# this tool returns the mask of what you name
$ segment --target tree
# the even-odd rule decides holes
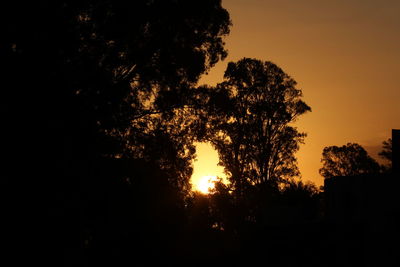
[[[391,172],[392,166],[392,140],[390,137],[387,141],[383,141],[383,146],[382,150],[378,155],[386,161],[389,163],[386,165],[382,165],[382,168],[384,172]]]
[[[99,154],[116,154],[107,144],[112,142],[98,136],[114,129],[124,130],[130,126],[133,119],[151,113],[162,113],[182,104],[182,92],[190,90],[202,74],[208,71],[214,64],[227,55],[222,38],[229,33],[230,20],[228,12],[222,8],[219,0],[200,1],[188,3],[180,0],[162,1],[141,0],[137,1],[87,1],[55,3],[48,1],[42,1],[38,4],[29,4],[23,9],[17,4],[6,5],[7,15],[5,22],[5,45],[1,47],[7,87],[4,98],[8,100],[5,110],[17,119],[32,116],[32,120],[26,118],[27,124],[31,121],[43,127],[34,127],[45,131],[52,130],[53,122],[58,121],[63,130],[55,132],[65,134],[67,128],[92,135],[82,143],[89,144],[100,138],[102,140],[90,147]]]
[[[104,227],[112,216],[108,209],[112,205],[111,198],[121,192],[111,192],[112,183],[126,178],[135,178],[129,172],[139,173],[144,164],[124,166],[123,171],[113,166],[115,161],[139,157],[151,162],[165,174],[148,174],[145,179],[165,179],[176,191],[187,186],[190,175],[190,163],[192,152],[186,153],[190,146],[190,140],[183,144],[179,143],[189,134],[180,131],[181,116],[175,111],[185,104],[182,96],[193,88],[202,73],[206,72],[217,62],[227,56],[222,38],[229,33],[230,20],[228,12],[222,8],[219,0],[194,1],[166,0],[111,1],[107,0],[59,1],[45,1],[4,3],[4,16],[0,17],[4,31],[0,48],[3,88],[0,99],[2,108],[7,118],[3,125],[7,136],[2,141],[3,152],[14,162],[6,163],[7,198],[20,196],[29,201],[7,201],[24,217],[20,221],[25,223],[32,222],[28,218],[42,218],[48,214],[56,214],[51,223],[39,225],[44,231],[34,230],[42,236],[30,240],[45,239],[44,232],[54,230],[47,243],[72,248],[65,254],[78,255],[78,242],[72,240],[84,227],[93,232]],[[164,125],[162,118],[148,119],[149,114],[169,115]],[[112,238],[112,231],[106,233],[99,231],[96,236]],[[127,147],[140,152],[133,157],[134,152],[126,153]],[[137,118],[145,118],[150,122],[144,124]],[[72,225],[82,225],[81,229],[73,229]],[[110,171],[105,172],[100,171],[107,166]],[[161,197],[151,199],[162,202]],[[37,206],[44,210],[40,215]],[[71,226],[66,230],[61,224]],[[59,236],[65,236],[67,240],[61,240]],[[163,183],[158,183],[162,187],[168,187]]]
[[[130,133],[135,134],[143,130],[143,125],[138,129],[132,129],[138,125],[137,120],[149,114],[169,114],[168,125],[175,121],[177,126],[181,120],[175,111],[184,105],[185,92],[190,91],[201,75],[209,70],[217,62],[228,54],[224,48],[223,37],[229,33],[230,20],[228,12],[222,8],[220,0],[196,1],[189,2],[180,0],[160,1],[143,0],[137,1],[89,1],[62,2],[42,1],[38,3],[27,3],[24,8],[12,3],[6,5],[4,44],[0,49],[4,74],[4,84],[8,89],[3,91],[2,105],[8,118],[7,125],[10,135],[6,146],[6,153],[11,155],[27,146],[20,142],[24,128],[36,130],[30,132],[32,141],[30,150],[41,154],[37,158],[53,155],[52,159],[64,162],[49,162],[46,176],[51,177],[57,172],[61,176],[81,173],[86,166],[95,165],[97,159],[105,156],[110,158],[128,154],[123,152],[134,144],[140,148],[153,142],[127,144],[132,139],[144,141],[144,138],[128,137]],[[169,138],[171,127],[159,126],[157,130],[159,134],[149,133],[156,138]],[[174,156],[185,155],[186,145],[180,147]],[[72,167],[79,172],[56,167],[63,165]],[[191,157],[181,156],[183,160],[190,162]],[[179,125],[173,134],[179,137]],[[186,180],[190,176],[185,168]],[[16,149],[16,144],[21,144],[21,149]],[[117,138],[119,132],[124,134]],[[35,168],[40,164],[32,164]],[[57,151],[56,143],[60,144]]]
[[[371,157],[370,157],[366,151],[363,147],[356,143],[349,143],[340,147],[336,146],[332,146],[326,147],[323,150],[321,162],[323,163],[323,167],[318,171],[325,179],[337,176],[352,176],[366,174],[374,174],[379,173],[380,168],[378,163]]]
[[[214,109],[209,119],[213,134],[210,139],[220,155],[220,164],[224,166],[235,192],[240,196],[247,187],[269,184],[276,188],[278,183],[290,177],[298,175],[297,161],[294,155],[299,148],[299,144],[303,141],[305,134],[299,132],[292,124],[301,115],[311,110],[309,106],[301,100],[302,91],[296,87],[296,82],[278,66],[271,62],[248,58],[244,58],[237,62],[230,62],[224,75],[225,81],[217,85],[216,90],[211,90],[210,105]]]

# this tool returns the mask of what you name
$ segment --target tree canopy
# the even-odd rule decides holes
[[[59,153],[67,162],[77,155],[76,161],[91,161],[100,156],[114,157],[123,154],[127,147],[140,147],[150,142],[150,136],[172,136],[164,132],[167,126],[153,127],[147,127],[147,138],[125,137],[130,134],[141,132],[144,136],[143,123],[138,127],[137,119],[152,114],[170,113],[169,125],[175,119],[171,110],[184,104],[184,93],[190,90],[202,74],[206,73],[215,63],[227,56],[222,38],[229,33],[230,21],[228,12],[222,7],[220,0],[194,1],[167,0],[113,1],[89,1],[65,2],[42,1],[38,3],[27,3],[23,9],[15,3],[8,3],[5,7],[5,33],[1,50],[6,88],[3,92],[2,105],[10,119],[10,126],[18,135],[24,127],[14,122],[24,120],[27,128],[35,128],[32,138],[43,144],[41,148],[32,148],[45,154]],[[45,137],[49,132],[53,132],[52,140],[64,140],[75,145],[68,147],[69,151],[53,151],[54,145],[46,146],[49,142]],[[180,147],[175,156],[184,153]],[[115,138],[122,134],[124,138]],[[127,142],[133,139],[137,142]]]
[[[221,103],[214,110],[210,119],[213,135],[210,139],[220,155],[220,163],[226,170],[235,189],[240,192],[247,186],[264,184],[268,183],[276,185],[289,177],[300,175],[296,165],[297,161],[294,155],[299,148],[299,143],[303,142],[306,133],[300,133],[292,124],[301,115],[311,110],[309,106],[301,99],[302,91],[296,87],[296,81],[275,64],[271,62],[248,58],[244,58],[236,62],[230,62],[224,75],[225,81],[218,84],[211,98],[212,103],[217,102]]]
[[[325,179],[337,176],[352,176],[366,174],[374,174],[379,173],[380,169],[379,165],[373,158],[369,156],[366,150],[360,145],[356,143],[349,143],[340,147],[336,146],[332,146],[326,147],[323,150],[321,162],[322,162],[323,166],[319,171],[320,173]]]
[[[140,241],[146,240],[146,235],[151,235],[157,240],[154,230],[168,215],[162,212],[162,203],[168,203],[183,210],[182,196],[188,189],[194,150],[189,137],[190,128],[181,126],[184,109],[176,109],[185,105],[184,98],[196,83],[199,77],[227,55],[223,39],[228,33],[231,24],[228,12],[222,7],[220,0],[193,1],[169,0],[109,1],[46,1],[21,3],[17,1],[5,3],[1,19],[3,34],[0,48],[2,76],[1,108],[5,115],[4,127],[6,136],[1,143],[7,155],[4,180],[9,190],[2,197],[15,200],[13,208],[20,214],[19,223],[28,224],[31,218],[42,218],[50,213],[48,221],[36,226],[41,236],[30,240],[44,240],[48,244],[66,246],[68,255],[81,255],[80,248],[96,249],[99,263],[103,255],[101,248],[110,248],[116,239],[123,243],[124,237],[131,240],[126,248],[137,242],[131,228],[142,229]],[[167,232],[170,225],[179,225],[179,216],[170,216],[173,221],[162,228]],[[158,193],[156,197],[148,192],[147,187]],[[10,214],[7,218],[18,219]],[[49,231],[55,234],[45,236]],[[123,221],[132,222],[131,226]]]
[[[390,137],[388,140],[384,141],[383,142],[382,152],[381,150],[378,155],[388,163],[386,165],[382,165],[382,168],[384,172],[391,172],[392,168],[392,147],[393,145],[392,140]]]
[[[3,148],[8,157],[5,168],[7,186],[1,197],[13,204],[4,217],[19,221],[21,230],[35,218],[46,219],[31,227],[38,236],[29,240],[42,240],[53,247],[65,249],[65,266],[75,266],[82,255],[82,266],[122,266],[143,258],[167,262],[167,258],[184,261],[186,255],[182,251],[193,253],[201,249],[209,252],[207,259],[226,259],[238,248],[225,243],[239,244],[252,226],[270,221],[272,205],[292,205],[314,201],[317,194],[314,186],[290,180],[299,174],[295,154],[306,135],[292,126],[298,117],[312,109],[302,100],[302,92],[293,79],[274,63],[248,58],[229,63],[222,83],[214,87],[196,87],[199,78],[227,56],[223,38],[229,33],[231,24],[228,12],[222,7],[220,0],[189,1],[181,0],[163,0],[113,1],[109,0],[55,1],[45,0],[21,4],[16,2],[5,3],[2,19],[4,31],[0,53],[3,72],[1,106],[5,114]],[[210,196],[191,193],[189,181],[195,156],[195,141],[210,141],[218,151],[231,183],[227,186],[220,181]],[[216,254],[227,247],[226,258]],[[9,240],[18,240],[10,230]],[[280,191],[279,186],[283,181],[287,185]],[[145,257],[152,254],[158,257]]]

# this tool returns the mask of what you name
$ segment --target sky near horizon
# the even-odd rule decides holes
[[[247,57],[273,62],[279,66],[297,82],[304,95],[303,100],[312,108],[312,112],[302,115],[296,124],[300,131],[306,132],[308,136],[297,154],[299,165],[303,180],[309,180],[319,185],[323,185],[323,178],[318,174],[322,151],[325,146],[336,145],[340,146],[350,142],[360,143],[375,159],[382,146],[382,142],[390,137],[392,128],[400,128],[400,47],[400,1],[394,0],[257,0],[223,0],[222,5],[230,14],[232,22],[231,33],[225,40],[229,55],[224,61],[218,63],[199,83],[214,85],[222,81],[224,72],[228,62]],[[200,176],[203,171],[209,173],[215,157],[215,153],[210,146],[202,145],[198,152],[198,160],[194,165],[194,176]],[[216,167],[218,172],[223,169]]]

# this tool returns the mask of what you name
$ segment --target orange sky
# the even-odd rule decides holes
[[[297,125],[300,130],[307,132],[308,136],[297,155],[303,180],[310,180],[319,185],[323,184],[323,179],[318,173],[322,150],[325,146],[336,145],[343,145],[349,142],[356,142],[365,147],[373,157],[377,157],[376,152],[380,150],[382,141],[390,137],[392,128],[400,128],[400,84],[398,80],[400,76],[400,1],[395,0],[264,0],[225,0],[221,3],[229,11],[233,24],[230,35],[226,39],[226,44],[229,54],[226,60],[217,64],[208,75],[202,78],[200,84],[215,84],[222,81],[224,71],[229,61],[236,61],[244,57],[250,57],[274,62],[298,82],[298,88],[303,89],[304,99],[313,111],[299,118]],[[215,154],[210,147],[203,146],[198,153],[198,160],[195,164],[195,175],[213,172],[217,159],[213,159]]]

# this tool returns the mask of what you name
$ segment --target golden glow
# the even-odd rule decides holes
[[[219,166],[218,165],[219,160],[217,151],[213,149],[212,145],[205,143],[196,143],[196,150],[197,158],[194,163],[194,170],[191,178],[191,182],[193,191],[198,191],[206,194],[209,193],[209,189],[214,187],[214,183],[217,179],[217,177],[221,178],[223,183],[227,184],[228,182],[226,177],[223,171],[223,167]]]
[[[217,177],[215,176],[203,176],[199,181],[197,184],[197,190],[204,194],[208,194],[215,186],[215,182],[217,181]]]
[[[400,77],[400,15],[400,1],[392,0],[382,1],[294,1],[284,0],[280,1],[264,0],[224,0],[221,5],[229,11],[233,25],[230,33],[226,40],[226,47],[230,53],[224,61],[218,63],[199,83],[213,85],[223,81],[224,72],[229,61],[236,61],[244,57],[273,61],[298,82],[298,88],[303,90],[305,102],[312,108],[312,112],[300,117],[296,125],[300,130],[309,133],[297,155],[300,169],[304,181],[310,180],[319,185],[323,185],[323,178],[318,174],[323,147],[333,145],[343,145],[349,142],[356,142],[365,147],[372,156],[378,159],[377,152],[381,149],[383,141],[390,137],[392,128],[399,128],[400,96],[398,77]]]

